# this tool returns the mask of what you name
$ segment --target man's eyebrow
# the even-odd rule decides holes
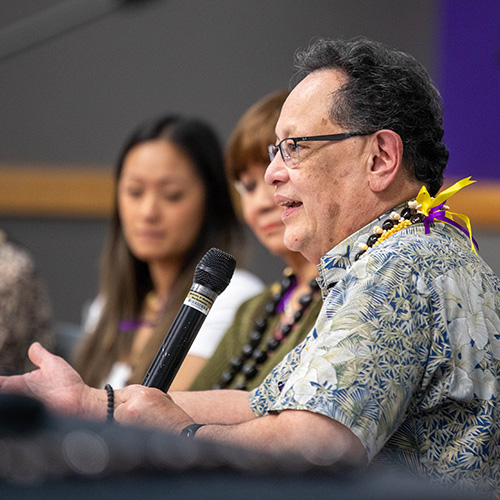
[[[283,138],[287,138],[290,137],[290,133],[288,129],[286,129],[284,134]],[[277,142],[281,141],[283,139],[281,138],[280,138],[278,134],[275,134],[275,138]]]

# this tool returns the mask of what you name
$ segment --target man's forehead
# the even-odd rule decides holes
[[[338,71],[329,69],[313,72],[305,78],[293,89],[284,103],[282,109],[276,128],[276,134],[278,138],[283,138],[295,134],[298,127],[302,128],[303,124],[310,125],[314,123],[321,124],[325,119],[329,122],[329,110],[331,103],[332,95],[345,81],[345,76]]]
[[[325,120],[329,120],[329,109],[331,101],[331,91],[327,92],[325,88],[320,88],[316,86],[307,85],[302,87],[297,86],[292,92],[283,105],[276,127],[276,137],[281,138],[290,137],[307,133],[307,129],[316,123],[319,124]]]

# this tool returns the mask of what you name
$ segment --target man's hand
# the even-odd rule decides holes
[[[115,418],[120,424],[151,427],[161,429],[175,433],[180,433],[182,429],[188,425],[195,423],[193,419],[183,410],[175,404],[171,397],[158,389],[145,387],[138,385],[131,385],[115,392]]]
[[[18,393],[41,400],[50,410],[63,415],[76,415],[80,417],[92,417],[99,418],[104,417],[106,409],[106,395],[101,391],[88,387],[76,371],[63,359],[48,352],[38,343],[33,343],[29,349],[28,354],[30,359],[39,369],[20,375],[0,377],[0,392]]]

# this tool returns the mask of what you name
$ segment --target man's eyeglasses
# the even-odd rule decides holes
[[[283,139],[276,145],[269,145],[268,150],[270,161],[273,161],[279,150],[283,160],[288,168],[297,168],[300,163],[300,158],[298,142],[313,141],[341,141],[351,137],[360,136],[371,135],[371,133],[351,132],[353,133],[344,133],[303,137],[287,138]]]

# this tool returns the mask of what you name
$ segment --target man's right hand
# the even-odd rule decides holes
[[[39,343],[35,343],[30,346],[28,353],[30,359],[39,369],[21,375],[7,376],[0,376],[0,392],[18,393],[35,398],[43,402],[51,410],[62,415],[75,415],[86,418],[105,418],[106,412],[106,392],[91,388],[85,384],[79,374],[63,359],[48,352]]]

